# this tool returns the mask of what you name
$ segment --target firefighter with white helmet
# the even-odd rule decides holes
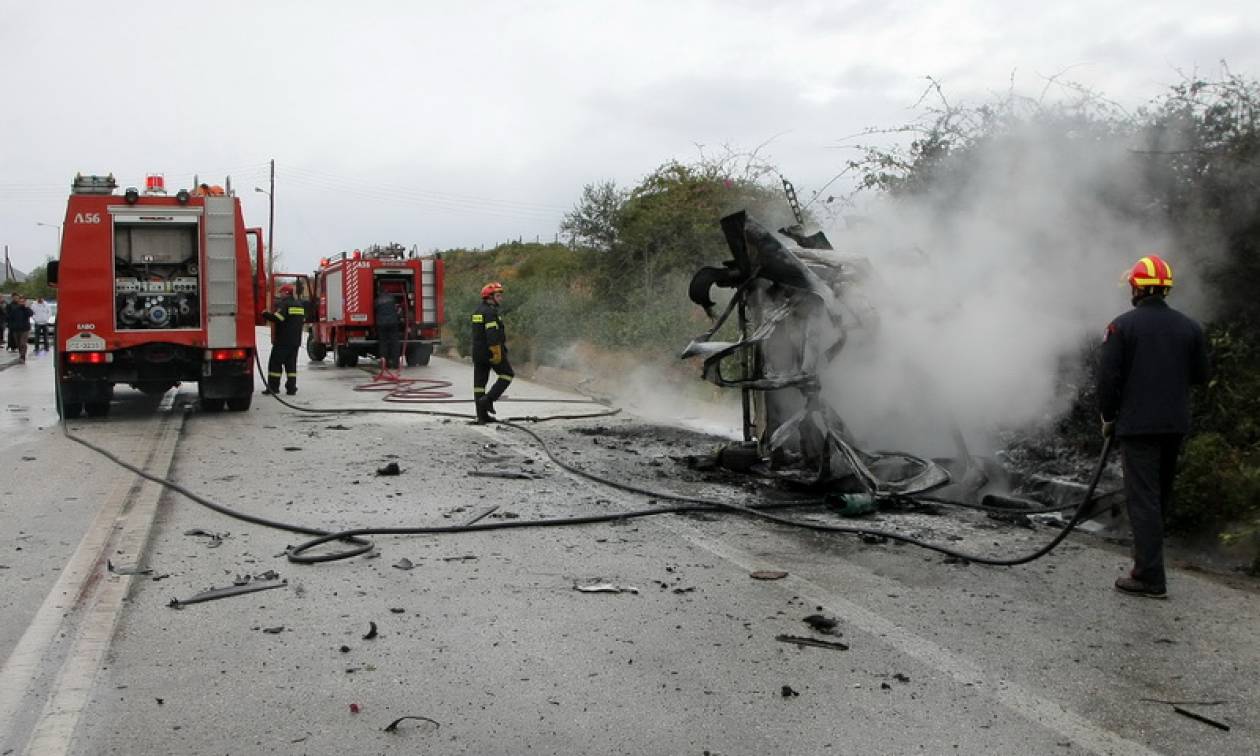
[[[472,315],[472,355],[474,367],[474,385],[473,390],[478,424],[493,422],[494,403],[508,387],[514,376],[508,357],[505,331],[499,311],[503,296],[504,287],[498,282],[490,282],[481,289],[482,302]],[[486,383],[492,370],[496,373],[497,380],[487,392]]]
[[[1169,306],[1165,299],[1174,284],[1170,264],[1154,254],[1141,258],[1127,274],[1134,308],[1115,319],[1106,329],[1098,374],[1098,394],[1104,436],[1115,438],[1121,452],[1128,514],[1133,532],[1134,566],[1129,576],[1116,579],[1115,589],[1130,595],[1164,599],[1167,595],[1163,550],[1163,519],[1171,499],[1178,455],[1190,426],[1190,386],[1206,382],[1208,367],[1206,340],[1200,324]]]

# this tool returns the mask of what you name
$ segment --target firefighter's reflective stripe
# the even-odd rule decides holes
[[[486,390],[484,385],[480,386],[474,386],[474,395],[479,395],[484,394]]]
[[[505,374],[499,374],[497,379],[506,382],[511,382],[513,375]]]
[[[285,320],[285,315],[278,311],[273,313],[274,317],[279,321]]]
[[[270,377],[274,377],[278,378],[283,376],[283,372],[270,372],[269,370],[268,375]]]
[[[486,323],[485,326],[486,330],[488,330],[492,328],[498,328],[499,324],[496,322],[489,322],[491,323]]]
[[[475,313],[472,316],[472,323],[483,323],[484,319],[483,315]]]
[[[299,306],[288,308],[288,315],[305,315],[305,311],[304,307]]]

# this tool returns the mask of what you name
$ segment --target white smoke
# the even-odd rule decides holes
[[[1166,230],[1137,220],[1130,200],[1140,195],[1141,178],[1127,145],[1111,140],[1066,140],[1030,125],[980,149],[967,172],[929,196],[911,200],[887,200],[872,208],[868,222],[847,230],[827,230],[836,249],[868,256],[877,278],[865,291],[881,317],[877,328],[854,335],[824,376],[825,393],[865,448],[898,448],[929,455],[953,452],[951,425],[957,423],[974,451],[990,448],[994,432],[1048,419],[1064,409],[1070,398],[1055,385],[1062,361],[1077,352],[1084,338],[1101,337],[1108,322],[1130,306],[1128,289],[1120,284],[1124,272],[1140,257],[1155,251],[1169,259],[1179,280],[1172,299],[1194,289],[1191,267],[1182,264]]]

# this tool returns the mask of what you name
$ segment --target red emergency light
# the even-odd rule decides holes
[[[164,180],[164,176],[159,174],[151,174],[146,177],[145,190],[146,194],[166,194]]]
[[[217,349],[211,350],[211,361],[223,361],[244,360],[248,359],[248,349]]]
[[[72,364],[102,364],[108,362],[108,353],[104,352],[71,352],[67,354],[67,361]]]

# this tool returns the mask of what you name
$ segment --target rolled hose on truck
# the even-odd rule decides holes
[[[705,511],[723,511],[811,531],[881,538],[913,545],[952,557],[990,566],[1017,566],[1031,562],[1050,553],[1089,515],[1096,500],[1094,495],[1112,448],[1112,438],[1106,438],[1086,490],[1071,519],[1053,539],[1033,552],[1015,557],[1003,557],[969,553],[889,530],[803,521],[775,514],[766,510],[819,503],[815,501],[800,501],[755,507],[653,490],[618,481],[583,470],[560,459],[537,433],[508,419],[497,424],[526,434],[534,440],[553,463],[569,473],[624,492],[680,503],[674,506],[649,508],[606,514],[535,520],[520,520],[462,525],[348,529],[336,532],[287,523],[238,511],[217,503],[169,480],[151,474],[71,432],[63,415],[61,419],[62,432],[69,439],[96,452],[117,465],[223,515],[249,523],[315,537],[288,550],[287,557],[292,563],[313,564],[346,559],[373,551],[375,544],[363,536],[386,535],[430,535],[540,527],[557,527],[620,521],[655,515]],[[320,408],[297,406],[273,394],[273,399],[293,411],[328,414],[362,414],[371,413],[414,414],[469,419],[474,417],[462,413],[398,408]],[[564,418],[577,419],[610,416],[618,411],[524,419],[536,422]],[[349,547],[338,551],[309,554],[312,549],[334,541],[345,542]],[[256,349],[255,359],[261,377],[264,372]]]

